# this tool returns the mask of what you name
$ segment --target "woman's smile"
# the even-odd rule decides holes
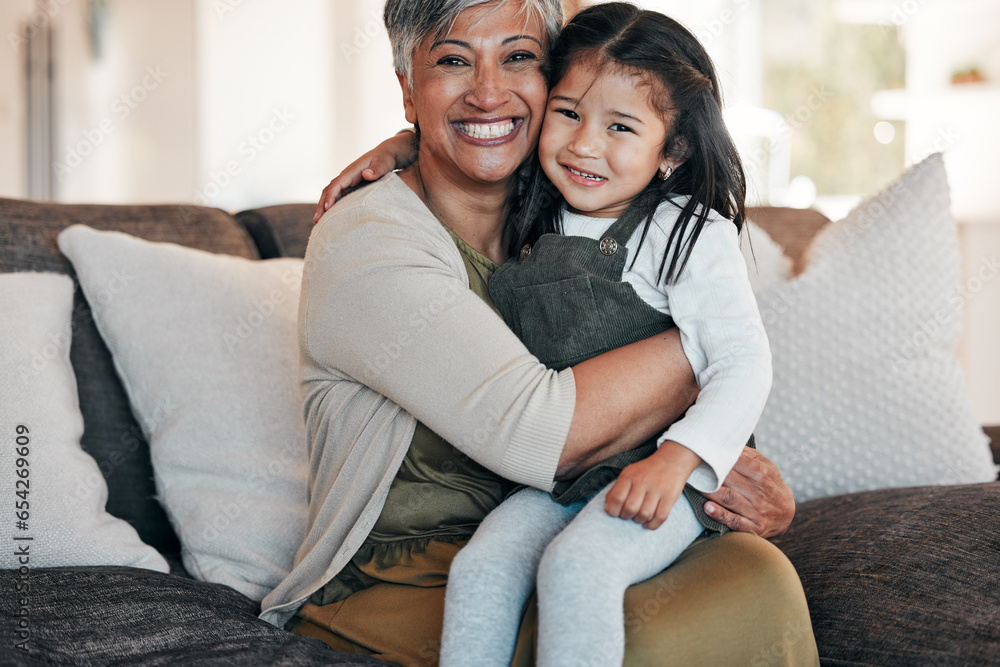
[[[515,138],[523,123],[523,118],[506,118],[495,120],[463,120],[452,124],[459,132],[459,136],[470,143],[483,146],[490,146],[503,144]]]

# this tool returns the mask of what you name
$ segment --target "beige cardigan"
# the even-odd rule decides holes
[[[463,259],[448,232],[401,179],[393,174],[341,200],[314,228],[306,255],[299,319],[301,372],[310,461],[309,512],[306,535],[290,574],[263,601],[261,618],[280,627],[296,613],[309,596],[333,578],[351,559],[374,525],[410,442],[417,419],[479,463],[509,480],[550,490],[575,406],[575,384],[571,369],[556,373],[538,362],[492,310],[470,290]]]

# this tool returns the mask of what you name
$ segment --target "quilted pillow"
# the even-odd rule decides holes
[[[796,278],[756,292],[772,351],[774,374],[772,390],[756,431],[759,448],[780,467],[797,500],[889,487],[978,483],[997,478],[987,440],[972,410],[961,369],[955,355],[962,321],[959,248],[942,157],[937,154],[912,167],[895,183],[854,210],[845,220],[825,226],[812,243],[807,269]]]

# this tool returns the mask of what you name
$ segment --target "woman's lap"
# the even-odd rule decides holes
[[[818,656],[805,598],[800,581],[792,565],[778,549],[764,539],[749,534],[732,532],[719,537],[697,541],[683,553],[670,568],[646,581],[629,587],[625,597],[626,652],[624,664],[628,666],[653,665],[819,665]],[[537,609],[533,598],[525,609],[513,665],[522,667],[534,664],[534,644]]]
[[[646,581],[628,588],[625,599],[626,639],[625,665],[818,665],[818,657],[804,594],[793,566],[777,548],[762,538],[742,533],[728,533],[720,537],[698,541],[686,550],[670,568]],[[316,637],[341,650],[369,653],[405,665],[436,665],[444,606],[444,585],[426,585],[438,578],[418,576],[424,585],[384,583],[359,592],[340,602],[325,606],[305,605],[292,629],[299,634]],[[533,664],[537,608],[533,598],[526,606],[513,664],[519,667]],[[451,548],[428,554],[438,567],[445,567]]]

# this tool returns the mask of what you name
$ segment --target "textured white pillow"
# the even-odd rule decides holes
[[[942,158],[937,154],[910,169],[895,183],[854,210],[846,219],[824,227],[811,246],[809,265],[799,277],[756,294],[773,353],[774,378],[771,393],[755,433],[762,452],[778,465],[798,501],[877,488],[986,482],[997,478],[987,440],[974,415],[955,353],[963,314],[959,294],[960,262],[956,225],[950,213],[950,199]]]
[[[122,565],[168,572],[169,566],[156,550],[142,542],[132,525],[105,512],[108,488],[95,460],[79,446],[84,423],[79,408],[75,376],[69,358],[74,283],[68,276],[51,273],[0,273],[0,468],[0,490],[5,514],[0,518],[0,569],[95,565]]]
[[[792,261],[784,253],[780,245],[773,240],[767,232],[752,221],[747,220],[743,231],[740,236],[740,247],[747,265],[749,282],[755,294],[782,284],[787,281],[791,273]]]
[[[108,346],[139,423],[149,441],[157,493],[181,541],[184,566],[198,579],[229,585],[254,600],[260,600],[287,575],[305,531],[307,474],[305,429],[298,378],[297,312],[302,268],[302,259],[254,261],[162,243],[152,243],[117,232],[102,232],[76,224],[61,232],[58,245],[74,266],[100,332]]]

